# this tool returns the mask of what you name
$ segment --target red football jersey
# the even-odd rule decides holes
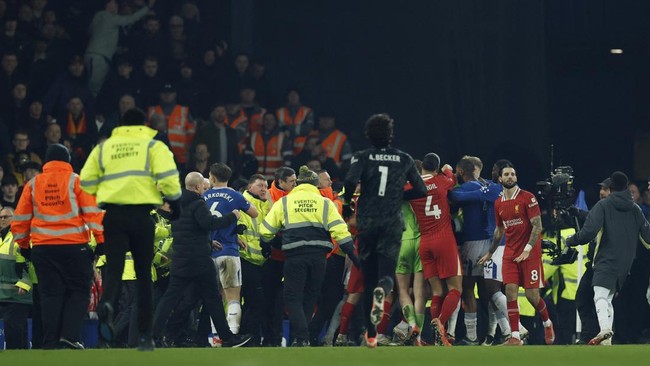
[[[449,191],[453,189],[456,184],[456,178],[452,171],[447,171],[443,174],[431,175],[427,175],[421,176],[427,189],[427,196],[425,197],[410,201],[418,223],[421,235],[438,235],[443,234],[454,235],[451,221],[451,217],[448,196]]]
[[[506,240],[504,252],[504,259],[512,260],[523,252],[524,247],[529,241],[532,229],[532,225],[530,219],[540,215],[540,210],[538,202],[534,195],[528,191],[522,190],[517,186],[511,199],[506,200],[505,195],[501,195],[495,202],[494,206],[495,210],[496,225],[504,227]],[[541,234],[531,252],[531,257],[536,253],[541,257]]]

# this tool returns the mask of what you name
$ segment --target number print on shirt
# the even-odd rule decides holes
[[[425,207],[425,215],[428,216],[434,216],[435,219],[440,219],[441,217],[442,212],[437,204],[432,206],[431,206],[433,198],[433,196],[428,196],[427,199]]]
[[[218,217],[222,217],[222,214],[217,210],[217,206],[219,202],[213,202],[210,208],[210,211],[212,215]]]
[[[380,183],[378,192],[378,196],[383,197],[385,194],[388,177],[388,167],[386,166],[378,166],[378,169],[381,175],[380,179]]]

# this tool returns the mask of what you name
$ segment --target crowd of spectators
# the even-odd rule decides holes
[[[346,135],[336,128],[334,112],[314,110],[302,104],[299,90],[294,88],[276,96],[267,78],[265,61],[243,53],[232,54],[228,42],[218,31],[224,27],[216,23],[219,2],[195,0],[178,1],[154,0],[94,1],[0,0],[0,106],[0,155],[7,184],[16,181],[19,187],[40,169],[47,145],[63,143],[72,153],[74,170],[79,171],[92,147],[107,138],[126,110],[136,107],[147,112],[149,125],[159,131],[158,138],[170,146],[181,171],[186,172],[198,169],[206,173],[208,164],[223,162],[234,168],[234,178],[260,173],[271,179],[279,166],[307,164],[313,169],[327,169],[336,181],[344,171],[352,151]]]

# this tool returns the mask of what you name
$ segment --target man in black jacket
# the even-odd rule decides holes
[[[592,283],[594,290],[594,300],[600,331],[594,338],[589,341],[589,345],[610,344],[613,334],[613,326],[614,310],[612,302],[615,293],[621,289],[631,267],[636,254],[637,241],[642,238],[646,244],[650,241],[650,225],[643,215],[642,211],[633,201],[630,193],[627,189],[628,179],[624,173],[616,171],[611,176],[611,194],[606,198],[599,201],[588,214],[584,227],[573,236],[567,239],[567,245],[572,246],[587,243],[598,236],[593,261],[593,276]]]
[[[239,347],[250,340],[250,336],[244,335],[233,335],[226,320],[222,299],[218,289],[217,274],[210,255],[212,250],[209,234],[211,230],[224,228],[237,221],[240,215],[238,209],[222,217],[212,216],[201,195],[205,192],[204,179],[199,172],[190,172],[185,179],[185,189],[181,198],[182,212],[180,218],[172,223],[172,230],[174,242],[174,248],[169,287],[160,301],[154,316],[153,335],[158,347],[165,346],[162,335],[169,316],[179,301],[186,288],[194,283],[198,286],[204,305],[208,311],[222,341],[223,347]]]

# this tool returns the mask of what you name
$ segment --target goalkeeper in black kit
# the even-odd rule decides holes
[[[362,262],[361,268],[364,276],[365,288],[364,299],[365,309],[371,309],[369,316],[366,320],[367,330],[366,338],[368,347],[373,348],[377,345],[375,326],[379,323],[383,315],[383,304],[385,298],[393,288],[393,278],[399,253],[404,226],[401,214],[401,204],[406,195],[410,199],[425,197],[427,190],[410,155],[390,146],[393,136],[393,119],[386,114],[378,114],[370,117],[365,125],[365,135],[374,147],[355,153],[351,160],[351,166],[345,180],[344,215],[350,212],[349,204],[358,183],[361,187],[361,193],[358,199],[356,213],[357,217],[359,256]],[[404,186],[408,180],[414,188],[404,194]]]

